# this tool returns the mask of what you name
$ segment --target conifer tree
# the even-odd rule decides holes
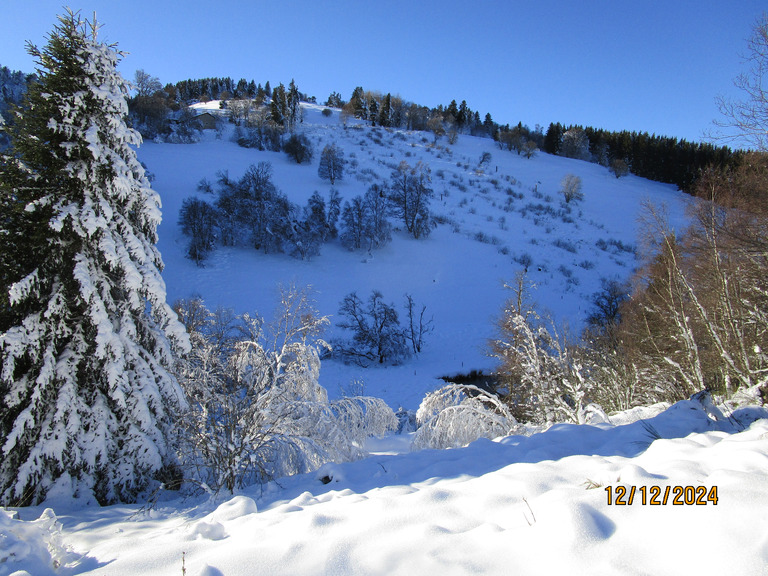
[[[368,116],[367,101],[366,103],[364,92],[362,87],[356,87],[353,91],[349,102],[354,112],[354,117],[367,120]]]
[[[564,127],[559,123],[551,123],[545,135],[544,146],[545,151],[550,154],[558,154],[560,151],[563,135],[565,131]]]
[[[294,80],[291,80],[288,91],[286,95],[286,113],[288,126],[291,130],[295,129],[297,123],[303,122],[300,104],[300,94]]]
[[[115,69],[121,55],[115,48],[96,41],[97,26],[70,11],[59,19],[44,48],[27,47],[38,63],[39,82],[31,87],[13,130],[13,149],[0,175],[3,203],[13,207],[0,226],[0,253],[8,254],[13,266],[2,279],[7,305],[0,338],[0,504],[41,502],[49,492],[96,498],[99,502],[130,501],[176,463],[171,435],[173,413],[185,400],[170,371],[174,351],[189,347],[185,331],[166,301],[156,230],[160,220],[160,203],[131,147],[140,143],[140,135],[126,126],[128,86]]]
[[[459,105],[458,114],[456,118],[456,122],[460,130],[464,128],[466,124],[470,122],[471,118],[471,113],[465,100],[462,100],[461,104]]]
[[[278,126],[286,126],[288,112],[287,105],[287,98],[285,88],[282,83],[272,91],[271,110],[272,119]]]
[[[388,127],[392,125],[391,119],[392,115],[391,96],[389,92],[384,98],[381,106],[379,110],[378,120],[378,124],[384,127]]]

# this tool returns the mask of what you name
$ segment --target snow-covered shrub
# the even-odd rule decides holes
[[[518,424],[506,405],[496,396],[473,385],[449,384],[426,395],[416,414],[418,429],[412,446],[414,450],[429,448],[447,448],[464,446],[480,438],[493,438],[513,434],[518,428]]]
[[[574,422],[583,423],[584,409],[596,383],[586,376],[591,372],[583,365],[583,360],[557,331],[553,323],[548,328],[528,302],[526,274],[522,273],[517,276],[515,284],[507,287],[514,291],[514,296],[507,301],[499,322],[500,338],[492,343],[493,353],[501,362],[497,372],[502,382],[508,389],[508,402],[514,406],[520,416],[538,422]]]
[[[330,404],[325,389],[318,384],[320,364],[318,350],[327,345],[318,337],[328,320],[315,312],[305,290],[281,289],[281,314],[270,326],[260,318],[247,315],[237,317],[225,311],[209,312],[198,301],[178,306],[188,323],[194,348],[179,370],[179,379],[189,399],[189,410],[183,419],[184,428],[181,432],[182,461],[187,478],[214,490],[231,490],[274,478],[314,470],[325,462],[356,459],[363,456],[362,443],[366,436],[393,430],[398,426],[393,413],[381,400],[369,398],[349,398]]]
[[[401,406],[395,414],[398,421],[397,434],[409,433],[417,431],[418,425],[416,416],[416,412],[412,410],[408,410],[402,407]]]
[[[561,189],[560,191],[563,196],[566,203],[573,201],[583,200],[584,196],[582,189],[582,181],[580,177],[573,174],[566,174],[561,182]]]
[[[330,408],[336,419],[337,423],[341,426],[349,440],[358,447],[362,447],[364,440],[370,436],[380,436],[398,428],[398,420],[393,411],[381,398],[358,396],[342,398],[331,403]]]
[[[535,420],[549,422],[576,422],[581,423],[588,390],[593,383],[586,378],[584,367],[571,354],[569,347],[559,335],[553,325],[549,330],[535,318],[512,312],[506,317],[505,322],[510,331],[505,335],[505,339],[497,342],[497,348],[508,363],[513,366],[518,385],[528,390],[526,395],[535,416]]]

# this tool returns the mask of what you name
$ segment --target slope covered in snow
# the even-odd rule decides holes
[[[612,415],[612,424],[558,425],[538,434],[477,441],[460,449],[411,451],[409,434],[370,439],[368,459],[339,464],[210,499],[182,499],[168,492],[153,509],[124,505],[103,508],[54,499],[41,507],[0,512],[0,576],[62,574],[232,576],[246,575],[523,574],[763,574],[768,566],[768,412],[758,408],[715,407],[705,398]],[[313,164],[297,166],[283,154],[245,149],[208,131],[201,143],[186,145],[144,143],[138,155],[156,177],[153,186],[162,198],[164,219],[159,231],[169,300],[201,295],[212,309],[219,305],[268,315],[275,308],[279,282],[313,286],[320,313],[336,316],[340,300],[354,289],[363,297],[376,288],[399,307],[406,291],[426,306],[436,325],[423,352],[402,365],[362,369],[325,359],[319,381],[334,397],[353,387],[383,398],[394,408],[416,409],[425,393],[442,384],[438,376],[494,367],[485,347],[507,292],[503,287],[526,262],[539,307],[578,330],[602,277],[628,278],[634,265],[641,202],[666,203],[673,225],[683,226],[686,197],[671,187],[630,176],[618,180],[602,166],[541,154],[530,159],[497,149],[491,140],[461,136],[455,145],[433,144],[429,135],[340,123],[337,110],[328,119],[319,107],[307,106],[302,129],[316,147]],[[242,248],[218,248],[202,269],[185,257],[186,240],[176,224],[183,199],[194,195],[202,177],[214,182],[220,169],[239,179],[249,165],[269,160],[277,186],[295,203],[303,205],[315,189],[327,198],[330,185],[316,174],[319,151],[331,141],[342,148],[348,163],[344,180],[335,185],[345,200],[364,192],[372,182],[384,183],[399,161],[428,163],[436,196],[431,209],[441,222],[428,238],[417,241],[397,232],[391,244],[374,253],[350,252],[337,243],[323,244],[320,255],[307,262]],[[582,178],[585,198],[566,213],[558,194],[561,178],[569,172]],[[619,504],[620,486],[633,495],[632,504]],[[482,152],[491,152],[492,162],[478,170]],[[333,316],[329,337],[341,333]]]
[[[212,308],[223,306],[269,316],[275,307],[279,282],[313,286],[320,314],[330,315],[332,327],[326,338],[342,334],[335,326],[340,300],[354,290],[364,299],[375,289],[402,311],[406,291],[434,317],[434,328],[421,355],[403,365],[363,371],[337,362],[324,362],[320,381],[333,397],[354,380],[364,380],[366,394],[383,397],[391,406],[416,409],[425,392],[436,387],[440,376],[491,369],[495,363],[487,354],[487,340],[495,336],[494,323],[509,292],[504,287],[529,258],[528,277],[537,286],[532,296],[541,310],[578,332],[589,309],[591,295],[600,288],[600,278],[628,278],[636,263],[634,251],[642,202],[666,206],[672,223],[681,227],[688,197],[671,186],[631,176],[617,179],[603,166],[541,153],[530,159],[499,148],[491,139],[460,135],[456,144],[450,146],[443,138],[434,145],[431,133],[373,128],[350,119],[345,128],[336,109],[330,118],[322,114],[322,106],[306,105],[300,130],[310,138],[316,154],[311,164],[296,165],[286,154],[242,148],[231,142],[225,129],[222,138],[207,130],[201,143],[186,145],[144,143],[138,154],[155,178],[153,186],[162,197],[164,218],[159,230],[169,301],[198,295]],[[430,166],[434,193],[430,211],[441,222],[428,238],[417,240],[397,231],[389,245],[372,253],[348,251],[337,241],[322,245],[320,255],[304,262],[283,254],[265,254],[246,248],[217,248],[202,269],[185,257],[186,241],[177,224],[182,200],[195,195],[213,202],[213,197],[196,191],[201,178],[215,183],[218,171],[226,171],[231,178],[240,178],[250,165],[265,161],[272,164],[274,182],[292,201],[302,207],[315,190],[327,200],[331,184],[317,175],[320,151],[329,142],[341,147],[347,162],[344,179],[334,184],[344,201],[363,194],[372,183],[387,184],[393,169],[403,160],[413,166],[420,161]],[[561,179],[570,172],[582,178],[584,200],[566,207],[559,192]],[[479,168],[483,152],[491,153],[491,162]]]

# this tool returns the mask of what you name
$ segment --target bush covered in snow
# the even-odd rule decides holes
[[[389,407],[377,398],[355,397],[329,402],[326,390],[318,383],[320,364],[318,350],[328,345],[319,336],[328,320],[315,312],[305,290],[281,289],[281,312],[276,320],[267,326],[262,318],[248,315],[236,316],[226,309],[210,313],[199,299],[180,303],[176,305],[191,334],[194,350],[179,369],[179,379],[189,399],[189,410],[183,419],[184,425],[181,431],[182,461],[187,477],[212,490],[232,490],[278,477],[311,471],[326,462],[352,460],[363,456],[363,442],[367,436],[383,434],[397,428],[397,420]]]
[[[497,396],[472,385],[449,384],[426,395],[417,412],[416,417],[419,426],[412,446],[414,450],[429,448],[448,448],[464,446],[480,438],[487,438],[491,439],[516,433],[519,428],[516,420],[507,407]]]

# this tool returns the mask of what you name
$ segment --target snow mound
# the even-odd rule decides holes
[[[215,541],[222,540],[228,537],[228,533],[221,523],[213,521],[209,522],[205,521],[199,521],[193,525],[190,534],[193,539],[200,538],[207,540]]]
[[[224,522],[234,520],[250,514],[254,514],[258,512],[257,506],[254,500],[246,496],[239,495],[233,498],[219,506],[210,516],[220,522]]]
[[[28,574],[43,576],[56,573],[59,568],[77,563],[79,557],[63,544],[61,532],[62,528],[53,510],[47,507],[36,521],[26,522],[20,520],[15,513],[0,508],[0,576]]]

